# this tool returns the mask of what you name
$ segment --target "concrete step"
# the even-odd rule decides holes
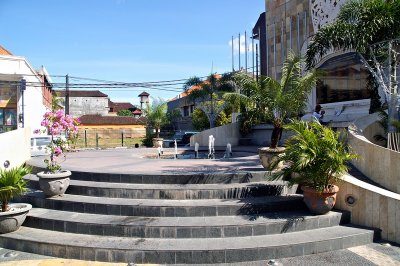
[[[318,216],[312,215],[308,211],[298,212],[279,212],[259,214],[257,217],[247,216],[226,216],[192,217],[141,217],[91,214],[70,212],[37,208],[33,208],[28,214],[24,226],[28,227],[72,233],[77,233],[110,236],[117,236],[151,238],[222,238],[227,237],[250,236],[285,233],[340,225],[349,221],[349,217],[348,213],[343,214],[339,212],[331,212],[325,215]]]
[[[121,183],[144,184],[214,184],[241,183],[265,181],[271,173],[267,171],[257,170],[259,171],[233,172],[204,172],[204,171],[188,173],[186,170],[179,173],[170,174],[166,173],[156,175],[132,174],[106,173],[85,172],[77,171],[71,171],[72,173],[71,180],[79,180],[100,182]],[[32,173],[36,173],[45,170],[34,166]]]
[[[151,199],[137,199],[115,198],[96,197],[65,194],[59,197],[46,198],[42,191],[30,191],[15,201],[22,202],[27,202],[33,205],[34,207],[67,211],[113,215],[137,216],[154,217],[162,217],[217,216],[250,215],[255,215],[266,212],[283,211],[300,210],[305,209],[302,195],[294,194],[283,196],[255,197],[240,199],[213,199],[191,200],[173,200]]]
[[[270,181],[243,183],[213,184],[132,184],[120,183],[98,182],[91,181],[71,180],[70,185],[67,191],[68,194],[93,196],[98,197],[124,198],[143,199],[173,199],[177,200],[184,199],[226,199],[281,195],[296,194],[297,185],[290,188],[287,185],[287,181]],[[29,181],[30,187],[34,189],[40,189],[37,176],[35,175],[29,175],[24,178]]]
[[[374,231],[344,226],[335,226],[331,227],[283,234],[225,238],[162,239],[148,238],[118,237],[76,234],[22,227],[17,231],[0,235],[0,247],[51,256],[94,261],[146,263],[162,263],[167,264],[182,263],[186,264],[193,263],[201,264],[210,263],[226,263],[265,260],[319,253],[372,243]]]

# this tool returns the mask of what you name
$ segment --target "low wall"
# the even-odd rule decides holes
[[[7,159],[10,163],[9,168],[19,166],[26,162],[26,161],[30,159],[31,155],[30,150],[30,128],[23,128],[0,134],[0,145],[1,149],[0,156],[0,168],[4,170],[4,163]]]
[[[346,210],[351,212],[351,223],[366,226],[377,228],[381,229],[381,233],[382,239],[398,243],[400,243],[400,194],[395,193],[382,189],[359,180],[349,175],[344,175],[344,182],[339,184],[340,190],[337,195],[337,202],[335,208],[342,210]],[[345,201],[348,196],[352,196],[355,200],[354,204],[349,204]]]
[[[199,143],[199,146],[204,146],[208,147],[209,139],[209,135],[213,135],[215,139],[214,147],[224,147],[229,143],[233,146],[238,146],[239,142],[240,135],[239,128],[239,123],[232,123],[226,125],[206,130],[194,135],[190,139],[190,147],[194,146],[196,142]]]
[[[251,139],[251,143],[252,145],[265,146],[269,146],[271,141],[271,137],[273,129],[273,125],[269,124],[260,124],[262,125],[257,125],[252,127],[252,131],[245,137]],[[285,129],[282,134],[281,140],[279,142],[279,146],[282,146],[286,140],[290,135]]]
[[[360,158],[352,162],[355,167],[370,179],[387,189],[400,194],[400,153],[372,143],[369,139],[373,139],[373,131],[377,129],[375,124],[379,117],[377,114],[372,114],[364,117],[354,122],[349,128],[349,137],[348,135],[349,143],[355,152],[360,155]]]

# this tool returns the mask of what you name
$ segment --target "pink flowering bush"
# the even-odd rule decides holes
[[[78,132],[78,126],[80,122],[78,118],[74,118],[69,115],[65,115],[63,110],[58,110],[54,112],[46,112],[43,117],[44,117],[41,123],[41,126],[46,127],[48,132],[52,136],[52,140],[48,147],[50,151],[50,159],[45,159],[44,161],[47,165],[47,171],[53,173],[57,172],[61,170],[60,160],[62,159],[65,160],[66,156],[64,152],[69,142],[69,140],[76,137]],[[55,137],[63,133],[65,133],[66,139],[62,139],[61,137],[56,139]],[[39,133],[41,130],[35,130],[35,133]]]

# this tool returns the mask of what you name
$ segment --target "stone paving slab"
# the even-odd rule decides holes
[[[247,236],[251,236],[271,234],[279,234],[325,227],[334,226],[348,222],[348,217],[342,217],[342,213],[330,212],[329,214],[321,216],[314,216],[306,212],[267,213],[256,216],[258,217],[246,216],[174,217],[142,217],[122,216],[75,213],[53,210],[33,208],[28,215],[24,225],[28,227],[74,233],[83,233],[95,235],[123,236],[128,237],[159,238],[213,238]]]
[[[265,196],[296,194],[297,185],[288,188],[287,181],[265,181],[242,183],[212,184],[142,184],[120,183],[100,182],[76,180],[72,179],[66,193],[77,195],[83,195],[101,197],[120,198],[155,199],[216,199],[241,198]],[[38,176],[31,174],[24,177],[24,179],[29,181],[30,188],[39,189]]]
[[[400,265],[400,246],[391,246],[381,243],[373,243],[367,245],[357,246],[361,249],[367,249],[368,252],[379,260],[369,261],[370,256],[365,257],[357,251],[346,249],[339,250],[310,255],[298,256],[272,260],[269,259],[260,261],[242,262],[236,263],[196,264],[173,264],[177,266],[202,266],[206,265],[221,266],[264,266],[268,265],[285,266],[346,266],[350,265],[359,266],[367,266],[386,265],[388,259],[393,260],[396,264],[394,265]],[[54,258],[47,256],[0,248],[0,266],[18,266],[22,265],[27,266],[70,266],[82,266],[127,266],[127,262],[123,263],[112,263],[88,261],[84,261],[65,259]],[[148,265],[146,266],[165,265],[167,264],[136,264],[135,266]],[[16,256],[6,256],[11,253]]]
[[[264,260],[268,258],[281,258],[289,256],[297,256],[346,248],[351,246],[367,244],[372,242],[372,231],[350,227],[336,226],[333,227],[279,235],[240,237],[232,239],[219,238],[212,241],[205,239],[149,239],[80,235],[78,239],[75,234],[55,232],[23,227],[16,232],[0,235],[0,245],[9,248],[14,248],[36,253],[55,256],[62,256],[66,254],[69,258],[86,259],[94,259],[100,261],[126,261],[133,260],[139,263],[154,263],[160,261],[167,263],[191,263],[196,262],[203,263],[212,262],[216,263],[221,262],[225,263],[255,260]]]
[[[188,173],[213,173],[217,171],[224,173],[256,171],[265,171],[261,164],[256,151],[258,147],[253,147],[238,147],[233,149],[234,154],[236,149],[241,149],[241,151],[250,151],[245,155],[254,154],[249,156],[237,157],[229,159],[218,159],[214,160],[202,159],[184,159],[180,160],[168,159],[154,159],[140,158],[146,154],[157,154],[157,149],[151,148],[127,149],[93,150],[88,150],[70,153],[67,154],[67,159],[62,164],[63,169],[68,169],[74,171],[78,171],[100,173],[124,173],[147,174],[173,173],[177,174]],[[32,157],[28,164],[45,167],[43,155],[38,157]],[[186,148],[179,148],[179,152],[189,150]]]

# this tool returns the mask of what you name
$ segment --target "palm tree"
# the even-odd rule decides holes
[[[307,58],[306,62],[308,68],[313,67],[319,60],[322,57],[332,50],[341,50],[345,51],[354,50],[360,53],[363,59],[365,65],[375,79],[375,81],[384,91],[386,95],[386,100],[389,104],[389,116],[393,119],[397,117],[394,106],[398,103],[395,96],[396,90],[396,70],[398,66],[400,58],[399,56],[400,46],[398,41],[387,41],[400,38],[400,0],[352,0],[342,6],[336,21],[323,27],[313,36],[307,51]],[[387,77],[387,70],[383,69],[384,64],[388,66],[389,77]]]
[[[256,109],[260,113],[264,113],[271,120],[274,127],[271,138],[270,149],[276,149],[282,134],[283,126],[288,118],[295,117],[304,110],[308,94],[315,85],[318,77],[317,72],[313,70],[302,75],[301,66],[303,59],[299,56],[290,51],[283,65],[282,72],[282,76],[280,82],[270,77],[260,77],[258,81],[248,75],[240,74],[236,76],[236,81],[240,86],[242,91],[249,96],[234,94],[226,94],[226,99],[233,99],[238,96],[250,105],[252,109]]]
[[[306,58],[307,68],[313,67],[317,63],[319,58],[323,56],[333,49],[346,51],[352,49],[365,55],[369,54],[369,48],[372,44],[400,37],[400,4],[400,0],[351,0],[342,6],[339,13],[336,21],[325,26],[321,29],[313,36],[307,51]]]
[[[225,105],[216,105],[215,102],[221,100],[223,94],[227,92],[231,92],[235,90],[235,85],[232,80],[232,74],[225,74],[221,76],[216,74],[212,74],[204,80],[200,78],[195,76],[187,80],[187,81],[182,88],[186,91],[191,88],[192,88],[188,97],[191,101],[195,102],[198,107],[204,111],[208,118],[210,124],[210,128],[213,128],[215,121],[219,114],[223,109]]]
[[[156,131],[156,138],[160,138],[159,137],[160,128],[168,122],[167,115],[167,103],[161,100],[157,101],[153,101],[153,105],[147,104],[145,111],[144,109],[144,112],[147,119],[147,123],[149,127],[153,127]]]

